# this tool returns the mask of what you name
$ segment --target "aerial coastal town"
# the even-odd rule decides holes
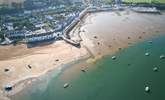
[[[66,5],[62,4],[55,6],[51,6],[43,8],[42,9],[42,5],[46,4],[47,2],[34,1],[33,3],[35,7],[38,6],[38,8],[34,9],[26,10],[22,10],[24,11],[13,14],[7,15],[9,14],[3,15],[1,15],[1,24],[0,28],[1,32],[1,44],[3,45],[10,44],[14,42],[34,42],[48,40],[53,40],[60,39],[62,34],[62,32],[68,25],[72,23],[72,22],[79,14],[85,7],[85,6],[80,3],[82,2],[75,3],[75,5]],[[2,40],[6,39],[5,40],[5,41]]]
[[[15,3],[15,2],[8,4],[10,5],[2,4],[0,5],[1,9],[0,14],[0,44],[2,45],[6,45],[20,43],[30,43],[53,40],[59,40],[64,38],[64,34],[67,29],[71,24],[75,24],[75,20],[79,20],[81,16],[83,10],[84,10],[88,7],[93,10],[96,11],[99,9],[105,10],[109,10],[113,9],[111,4],[115,4],[115,0],[113,1],[114,3],[109,2],[111,1],[105,0],[95,0],[88,3],[85,3],[88,1],[80,0],[76,1],[72,0],[67,2],[64,0],[64,2],[61,1],[57,2],[53,2],[53,4],[51,0],[46,1],[36,0],[29,0],[20,2],[22,3]],[[116,8],[122,7],[120,4],[121,0],[116,1],[118,5],[115,5]],[[157,12],[155,8],[151,8],[151,10],[153,10]]]
[[[11,11],[3,13],[3,4],[1,8],[2,12],[0,16],[1,21],[0,28],[1,31],[0,36],[0,44],[2,45],[6,45],[20,42],[21,43],[27,43],[43,41],[52,40],[57,40],[62,39],[63,35],[63,33],[74,20],[80,16],[80,14],[87,6],[88,5],[80,1],[72,1],[68,2],[71,4],[64,3],[54,4],[50,4],[51,0],[50,2],[46,1],[34,0],[27,0],[29,1],[25,2],[25,7],[29,2],[33,5],[28,5],[27,8],[12,14],[10,13]],[[98,3],[99,2],[94,2],[91,6],[95,7]]]
[[[95,89],[106,90],[104,84],[108,84],[107,87],[112,86],[113,87],[118,88],[119,85],[124,87],[123,82],[127,82],[127,80],[134,79],[137,75],[142,79],[135,83],[140,91],[144,92],[144,97],[148,95],[155,96],[151,92],[159,93],[154,91],[152,83],[156,81],[149,81],[150,77],[147,79],[143,79],[140,75],[135,73],[135,71],[141,71],[144,75],[149,76],[143,69],[148,71],[148,65],[153,73],[161,74],[163,72],[164,58],[165,60],[164,48],[160,45],[164,44],[163,38],[165,31],[164,24],[165,16],[165,0],[0,0],[0,100],[22,100],[22,97],[26,96],[31,98],[25,98],[25,100],[33,100],[39,95],[34,95],[28,91],[33,91],[33,86],[37,90],[36,94],[42,92],[46,97],[38,96],[43,100],[51,100],[59,96],[59,98],[67,98],[67,93],[71,93],[70,89],[74,89],[77,84],[71,77],[76,78],[79,74],[87,82],[86,85],[89,86],[87,83],[92,84],[91,89],[98,93]],[[98,77],[90,78],[92,76],[89,76],[94,68],[90,68],[90,66],[96,66]],[[85,90],[84,84],[72,92],[79,91],[81,96],[81,91]],[[118,79],[117,75],[121,76],[119,80],[126,79],[126,81],[117,81],[115,87],[112,80]],[[88,95],[94,96],[92,93],[84,92],[86,98],[81,100],[89,100]],[[57,81],[58,85],[50,82],[50,80]],[[112,71],[116,71],[117,69],[120,73],[113,73]],[[125,67],[123,74],[120,70]],[[106,62],[100,63],[101,59]],[[58,76],[57,80],[52,77]],[[104,82],[105,80],[109,80],[108,83]],[[151,72],[147,72],[155,77]],[[107,88],[107,91],[112,90],[112,89]],[[109,78],[104,80],[102,77]],[[128,72],[131,75],[126,76]],[[96,80],[101,82],[97,84]],[[39,86],[33,85],[37,83]],[[54,86],[55,90],[51,90]],[[116,97],[116,93],[112,95]],[[97,96],[92,97],[97,99]],[[68,100],[66,99],[58,99],[61,100]],[[109,100],[107,97],[105,100]],[[109,68],[114,68],[115,70]]]

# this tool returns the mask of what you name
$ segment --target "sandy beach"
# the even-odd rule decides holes
[[[26,48],[26,46],[25,45],[13,46],[0,47],[1,57],[0,66],[1,66],[0,73],[0,86],[1,94],[3,90],[3,93],[6,95],[4,96],[9,96],[14,94],[19,91],[23,87],[28,83],[39,76],[40,76],[52,70],[61,70],[61,66],[63,65],[79,59],[85,58],[89,56],[87,51],[83,48],[77,48],[72,46],[68,44],[63,41],[60,41],[53,44],[47,46],[31,48],[31,49]],[[4,92],[4,87],[4,86],[8,84],[13,86],[13,90],[10,92]],[[3,70],[8,69],[10,70],[6,72]]]
[[[92,62],[100,58],[104,55],[109,54],[113,54],[118,51],[122,49],[149,38],[155,37],[160,35],[165,34],[165,22],[164,24],[165,18],[165,12],[160,15],[148,14],[141,14],[133,12],[129,10],[124,11],[110,12],[102,12],[98,13],[90,14],[82,19],[82,22],[77,25],[71,32],[71,36],[72,40],[80,38],[82,39],[81,48],[77,48],[68,44],[63,41],[59,41],[54,43],[50,45],[32,48],[28,49],[25,45],[11,46],[0,47],[0,91],[1,95],[9,96],[14,94],[17,91],[22,90],[18,87],[25,87],[29,83],[35,78],[46,73],[51,70],[61,69],[61,66],[70,62],[75,61],[82,58],[88,58],[91,54],[95,58],[88,59],[87,62]],[[4,85],[9,84],[14,86],[13,91],[15,92],[4,92]],[[4,72],[5,69],[9,69],[10,71]],[[29,81],[23,81],[28,80]]]

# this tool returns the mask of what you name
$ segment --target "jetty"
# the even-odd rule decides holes
[[[62,36],[63,40],[68,43],[76,47],[80,47],[80,41],[75,41],[68,38],[64,36]]]
[[[65,36],[62,37],[66,42],[71,44],[75,46],[80,46],[80,41],[77,41],[71,40],[71,38],[69,34],[72,29],[79,23],[81,22],[81,21],[84,17],[85,16],[88,14],[96,12],[109,11],[119,10],[123,10],[123,8],[119,6],[115,7],[117,8],[109,7],[99,7],[92,6],[88,7],[81,12],[77,18],[75,18],[75,19],[68,27],[67,26],[63,32],[63,35]],[[140,13],[156,13],[160,14],[160,11],[158,10],[154,7],[135,7],[131,9],[134,11]]]
[[[80,46],[80,41],[82,40],[78,41],[72,40],[69,34],[72,29],[78,24],[81,22],[81,19],[85,18],[83,17],[90,13],[97,12],[105,11],[112,10],[112,8],[110,7],[101,7],[103,8],[97,7],[88,7],[82,11],[76,19],[75,17],[75,20],[68,26],[64,29],[62,39],[63,37],[63,40],[70,44],[75,46],[78,47]]]

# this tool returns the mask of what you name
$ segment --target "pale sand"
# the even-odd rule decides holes
[[[77,61],[78,59],[83,58],[89,57],[89,55],[86,49],[82,47],[83,48],[77,48],[72,46],[68,44],[63,41],[60,41],[53,44],[47,46],[28,49],[23,45],[15,46],[0,47],[1,56],[0,65],[1,69],[0,70],[0,90],[3,91],[6,84],[9,84],[14,86],[13,91],[9,92],[3,92],[6,96],[12,95],[21,90],[21,87],[25,87],[25,84],[28,84],[30,80],[31,81],[35,78],[44,74],[51,70],[56,69],[61,69],[61,66],[65,64],[69,63],[73,61]],[[4,72],[4,69],[6,68],[11,69],[7,72]],[[28,67],[29,64],[32,68],[30,70]],[[25,83],[22,81],[29,79]],[[10,55],[11,57],[8,56]],[[56,60],[58,59],[59,61]]]
[[[11,84],[23,79],[33,80],[29,77],[37,77],[43,74],[52,69],[60,68],[61,65],[66,64],[72,61],[75,61],[80,58],[89,56],[89,52],[91,54],[96,58],[87,60],[89,63],[101,58],[104,54],[113,54],[119,50],[119,48],[125,48],[134,44],[139,41],[143,41],[150,38],[164,34],[165,34],[165,14],[160,15],[144,14],[140,14],[129,11],[125,11],[121,12],[106,12],[90,14],[89,16],[85,16],[81,23],[75,27],[71,33],[72,39],[80,39],[84,40],[81,43],[82,47],[80,49],[72,46],[63,42],[58,42],[54,44],[42,47],[27,49],[22,45],[14,47],[13,46],[5,47],[0,47],[0,68],[1,66],[0,73],[0,87],[3,91],[3,85],[11,83]],[[4,73],[4,68],[10,68],[11,71]],[[32,69],[28,69],[27,64],[30,64],[32,67]],[[19,86],[23,87],[25,86],[22,82],[21,86],[19,83]],[[54,61],[59,58],[59,61]],[[31,83],[27,81],[26,84]],[[97,36],[97,38],[93,37]],[[130,39],[127,38],[130,37]],[[19,88],[16,89],[19,90]]]

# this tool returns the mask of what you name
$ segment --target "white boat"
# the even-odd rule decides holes
[[[160,59],[165,59],[165,57],[162,53],[162,55],[160,55]]]
[[[69,87],[69,83],[65,83],[63,87],[65,88]]]
[[[145,52],[145,56],[149,56],[151,54],[147,52],[146,54]]]
[[[116,58],[116,56],[114,56],[113,55],[112,60],[115,60]]]
[[[147,85],[145,88],[145,92],[150,92],[150,89]]]
[[[155,72],[159,71],[158,70],[158,67],[154,67],[153,70]]]

